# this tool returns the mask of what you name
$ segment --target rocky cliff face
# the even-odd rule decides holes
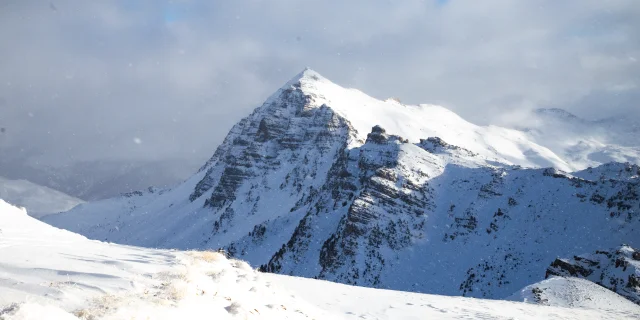
[[[374,128],[364,146],[351,150],[337,162],[334,171],[341,173],[328,180],[327,189],[320,192],[327,198],[314,203],[314,210],[307,213],[291,237],[261,269],[268,271],[322,278],[351,284],[483,297],[505,297],[519,287],[542,279],[545,267],[560,252],[570,252],[576,248],[597,248],[617,237],[637,241],[634,231],[639,227],[638,181],[621,181],[613,179],[602,181],[584,180],[553,169],[524,169],[509,166],[492,167],[461,148],[448,148],[446,153],[433,153],[433,148],[424,149],[424,142],[412,144],[399,137],[385,134],[381,128]]]
[[[498,298],[507,296],[526,285],[543,279],[546,267],[558,256],[640,241],[639,180],[634,174],[614,175],[611,167],[598,167],[572,175],[556,169],[520,167],[537,163],[567,165],[563,159],[509,131],[474,126],[436,107],[404,106],[394,102],[381,102],[354,91],[335,86],[312,71],[306,71],[279,90],[249,116],[235,125],[220,147],[196,175],[177,188],[134,200],[122,198],[84,205],[70,212],[46,218],[47,222],[97,239],[135,245],[175,248],[221,248],[263,270],[367,286],[443,294]]]

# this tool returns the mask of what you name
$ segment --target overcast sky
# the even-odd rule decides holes
[[[572,1],[454,0],[348,0],[250,0],[246,1],[164,0],[74,1],[6,0],[0,1],[0,127],[7,128],[0,135],[0,147],[19,146],[60,162],[101,158],[150,159],[193,157],[207,159],[231,126],[307,65],[342,86],[355,87],[377,98],[399,97],[403,102],[441,104],[473,122],[483,124],[521,118],[517,115],[534,107],[560,107],[587,118],[629,114],[640,118],[640,5],[637,0],[576,0]]]

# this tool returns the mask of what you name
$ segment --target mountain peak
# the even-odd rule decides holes
[[[536,115],[547,116],[554,116],[558,118],[571,119],[579,119],[577,116],[563,109],[557,108],[539,108],[534,111]]]
[[[297,92],[298,98],[303,99],[304,109],[308,110],[325,107],[330,109],[347,121],[354,130],[356,141],[365,142],[372,127],[378,125],[387,130],[388,134],[402,137],[414,143],[431,136],[437,136],[454,145],[467,147],[473,153],[491,158],[497,158],[506,163],[534,167],[543,167],[554,166],[570,172],[571,167],[560,158],[549,150],[536,144],[512,138],[515,133],[508,130],[477,126],[463,119],[453,112],[441,106],[401,104],[394,100],[380,101],[356,89],[345,88],[332,82],[313,70],[307,68],[294,77],[263,105],[268,106],[289,101],[291,92]],[[505,141],[509,143],[510,147],[494,145],[496,141]],[[514,156],[513,150],[519,155]]]
[[[285,88],[295,84],[303,82],[315,82],[319,81],[326,82],[331,82],[314,70],[306,66],[305,69],[292,78],[286,83]]]

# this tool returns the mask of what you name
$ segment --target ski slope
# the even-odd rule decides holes
[[[617,310],[553,307],[514,302],[430,295],[355,287],[323,281],[260,273],[255,271],[244,262],[230,259],[219,253],[158,250],[117,245],[87,239],[79,235],[49,226],[28,216],[25,211],[0,200],[0,320],[31,319],[292,319],[477,319],[637,319],[640,315],[640,309]]]

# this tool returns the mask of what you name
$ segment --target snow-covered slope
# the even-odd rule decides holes
[[[611,250],[598,250],[591,254],[586,254],[575,256],[571,259],[557,258],[547,270],[547,276],[577,277],[587,279],[613,291],[625,297],[636,304],[640,304],[640,251],[626,245],[624,245]]]
[[[24,207],[28,210],[29,214],[35,217],[41,217],[48,214],[68,211],[83,201],[53,189],[35,184],[25,180],[11,180],[0,177],[0,198],[18,206]]]
[[[438,296],[354,287],[316,280],[264,274],[255,271],[244,262],[229,259],[217,252],[183,252],[129,247],[89,240],[81,236],[48,226],[28,216],[24,211],[11,206],[0,199],[0,320],[73,319],[326,319],[404,319],[427,318],[450,319],[511,319],[515,317],[519,319],[635,319],[640,317],[640,308],[620,310],[544,307],[523,303]]]
[[[640,174],[640,166],[635,164],[627,163],[617,163],[609,163],[602,165],[595,169],[594,168],[590,168],[573,173],[577,177],[593,181],[613,179],[627,181],[638,181]]]
[[[549,306],[579,308],[609,310],[613,310],[618,312],[633,313],[637,311],[639,306],[619,295],[593,282],[583,279],[571,277],[556,277],[554,276],[540,282],[527,286],[512,296],[507,300],[517,301]]]
[[[557,257],[627,243],[640,244],[639,177],[614,175],[608,167],[592,168],[584,179],[553,169],[525,168],[521,166],[553,166],[565,168],[574,166],[543,147],[530,141],[524,132],[470,124],[449,111],[435,106],[406,106],[393,101],[380,102],[356,90],[341,88],[308,69],[283,87],[246,118],[236,124],[208,162],[191,178],[174,189],[85,204],[67,213],[45,217],[46,222],[96,239],[141,246],[188,249],[223,248],[253,265],[272,272],[326,279],[359,285],[453,295],[498,298],[507,297],[528,284],[543,280],[546,267]]]
[[[278,275],[269,275],[268,277],[278,282],[297,296],[324,308],[333,310],[337,314],[347,319],[505,319],[597,319],[602,316],[608,319],[621,319],[638,317],[640,311],[640,307],[619,298],[614,306],[624,306],[616,309],[602,305],[593,305],[589,307],[579,307],[539,306],[523,303],[515,303],[507,301],[478,299],[420,294],[387,290],[380,290],[351,286],[323,281]],[[610,297],[606,292],[601,299],[600,292],[596,292],[591,295],[600,301]],[[525,304],[536,308],[524,308]]]
[[[584,120],[566,111],[559,109],[538,109],[528,119],[528,125],[522,129],[528,139],[548,148],[564,160],[575,170],[579,170],[610,162],[628,162],[640,165],[640,124],[624,118],[611,118],[595,121]]]

